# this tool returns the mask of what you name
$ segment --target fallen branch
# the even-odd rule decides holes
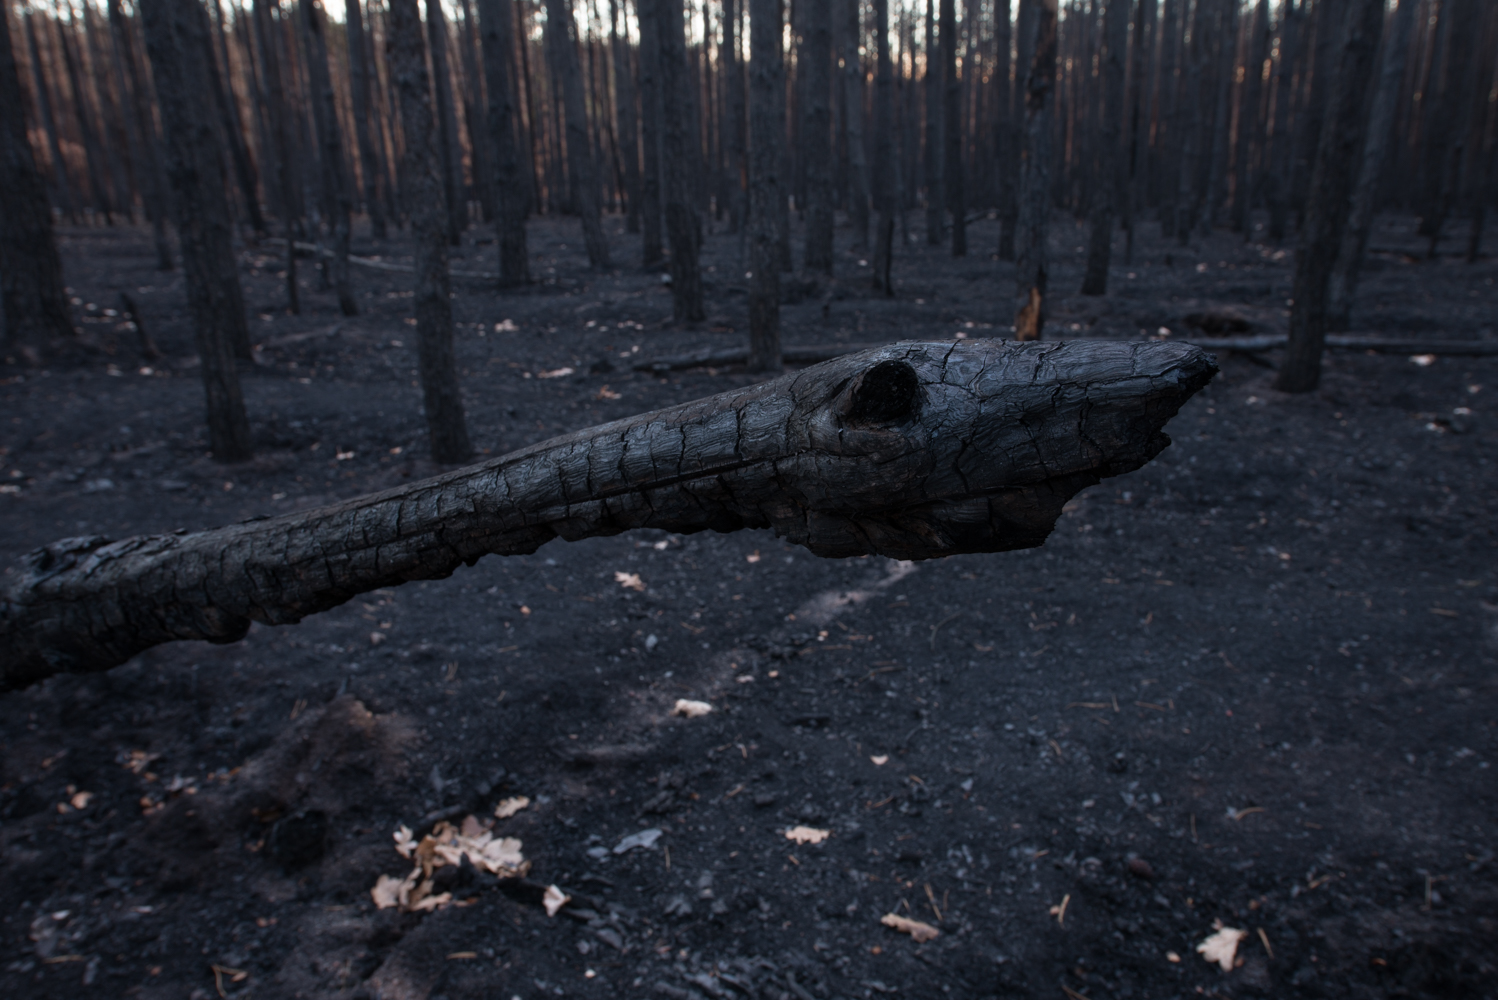
[[[413,265],[396,264],[350,254],[348,258],[349,262],[362,267],[390,272],[415,274],[415,270]],[[459,278],[498,281],[500,277],[498,273],[457,270],[449,269],[450,277]],[[316,254],[322,257],[331,259],[335,256],[334,252],[318,244],[297,241],[294,245],[296,249]],[[284,238],[267,238],[261,242],[285,246]]]
[[[1386,353],[1484,356],[1498,354],[1498,340],[1421,340],[1333,334],[1326,337],[1327,349],[1370,350]],[[706,348],[686,353],[636,361],[632,366],[635,371],[658,372],[704,367],[718,367],[744,363],[749,355],[746,347]],[[1257,353],[1283,347],[1289,342],[1286,334],[1261,334],[1239,337],[1213,336],[1170,337],[1171,342],[1186,344],[1209,350]],[[858,344],[785,346],[781,357],[785,363],[810,363],[826,361],[852,353],[877,349],[883,344],[862,343]],[[1122,342],[1096,338],[1081,338],[1073,340],[1059,340],[1052,343],[1081,343]]]
[[[1170,443],[1161,428],[1217,370],[1205,351],[1173,343],[965,343],[909,343],[856,354],[767,382],[566,435],[499,458],[414,484],[304,512],[197,532],[138,536],[115,542],[98,536],[63,539],[29,554],[0,598],[0,692],[22,688],[58,673],[103,671],[158,643],[180,640],[237,641],[253,622],[288,625],[376,588],[441,577],[488,554],[525,554],[556,537],[572,540],[648,527],[683,533],[763,527],[824,557],[881,554],[908,560],[1042,545],[1069,497],[1102,479],[1138,469]]]

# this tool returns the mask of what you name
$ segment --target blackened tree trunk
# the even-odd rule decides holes
[[[996,191],[1000,221],[1000,235],[997,249],[1000,260],[1013,260],[1016,210],[1015,170],[1018,146],[1012,111],[1011,48],[1013,37],[1008,3],[999,9],[995,30],[995,47],[997,57],[993,71],[992,109],[993,127],[993,161],[998,173]]]
[[[321,158],[324,208],[328,218],[333,244],[333,256],[329,261],[333,286],[343,315],[354,316],[359,312],[351,281],[349,260],[351,233],[352,191],[344,158],[342,134],[328,61],[326,26],[320,6],[313,0],[299,0],[309,46],[307,61],[315,127],[322,150]],[[356,5],[360,0],[351,0],[351,5]]]
[[[798,0],[805,8],[805,43],[800,51],[805,61],[797,69],[805,78],[799,147],[805,168],[807,199],[805,263],[809,270],[831,275],[834,267],[833,235],[834,221],[833,159],[831,138],[832,118],[831,108],[833,0]]]
[[[1284,241],[1288,230],[1290,201],[1289,188],[1293,149],[1289,126],[1295,64],[1298,58],[1300,16],[1292,0],[1287,0],[1280,16],[1278,55],[1276,70],[1275,98],[1272,114],[1272,137],[1266,181],[1266,199],[1269,212],[1268,237],[1276,243]]]
[[[253,14],[260,41],[262,73],[266,88],[272,126],[273,152],[286,247],[286,284],[289,310],[293,315],[300,312],[299,285],[294,241],[303,235],[304,204],[302,187],[298,168],[297,141],[282,73],[284,32],[277,0],[254,0]]]
[[[641,177],[639,155],[637,100],[627,33],[620,34],[620,0],[610,0],[610,41],[614,72],[615,106],[618,153],[622,161],[624,197],[626,205],[626,231],[638,234],[641,223]],[[734,160],[733,177],[735,185],[740,185],[739,165],[742,159],[742,108],[740,104],[739,159]],[[742,77],[738,81],[740,103],[743,96]],[[742,215],[742,207],[735,205],[740,219]],[[726,0],[730,7],[735,0]]]
[[[211,58],[206,18],[195,0],[141,0],[140,8],[165,137],[167,176],[172,190],[186,288],[206,395],[210,448],[215,459],[222,462],[243,462],[252,456],[250,434],[235,363],[235,343],[243,343],[248,351],[248,330],[234,252],[221,143],[214,112],[208,62]]]
[[[1152,117],[1154,56],[1157,50],[1156,0],[1139,0],[1135,9],[1134,42],[1131,46],[1129,114],[1127,142],[1127,182],[1120,211],[1122,228],[1125,232],[1125,264],[1132,263],[1138,210],[1143,207],[1150,149],[1147,118]]]
[[[1310,392],[1318,386],[1328,317],[1330,279],[1350,209],[1351,194],[1359,171],[1359,155],[1366,129],[1366,95],[1372,76],[1383,20],[1383,0],[1348,0],[1339,43],[1328,55],[1337,64],[1324,66],[1334,76],[1327,82],[1330,95],[1321,129],[1307,205],[1307,216],[1297,252],[1288,348],[1274,387],[1285,392]]]
[[[496,156],[496,175],[495,180],[500,283],[502,287],[515,287],[530,282],[526,222],[529,200],[517,136],[519,121],[511,80],[514,49],[513,13],[511,0],[478,0],[481,41],[488,99],[487,122]]]
[[[636,0],[637,18],[640,34],[638,78],[641,108],[641,137],[643,145],[641,192],[642,239],[642,264],[648,270],[658,267],[664,258],[662,222],[662,107],[659,24],[654,14],[654,0]]]
[[[34,93],[42,126],[48,141],[48,154],[51,162],[55,192],[60,208],[70,219],[74,217],[76,206],[72,185],[61,150],[61,144],[50,90],[46,77],[36,27],[38,15],[35,11],[27,11],[24,18]]]
[[[218,113],[219,127],[228,148],[230,163],[245,206],[247,220],[255,234],[263,234],[267,232],[259,200],[259,179],[257,169],[244,138],[236,105],[218,64],[215,47],[212,43],[213,29],[206,7],[196,3],[194,9],[200,22],[199,28],[206,50],[204,62],[207,70],[206,80]],[[249,360],[248,343],[246,339],[243,352],[235,351],[242,359]]]
[[[494,222],[497,216],[496,193],[494,189],[494,153],[486,124],[483,93],[484,87],[478,66],[476,21],[469,0],[459,0],[462,19],[459,42],[464,78],[464,124],[469,140],[470,161],[473,180],[474,195],[479,202],[483,221],[487,223]]]
[[[120,76],[121,99],[127,103],[132,126],[129,131],[137,145],[130,152],[136,182],[140,187],[146,211],[151,222],[159,270],[170,271],[175,267],[171,244],[166,228],[169,206],[161,164],[157,130],[145,78],[142,73],[133,31],[123,12],[120,0],[108,0],[108,15]]]
[[[1480,128],[1472,128],[1470,108],[1479,85],[1474,76],[1478,42],[1482,34],[1481,10],[1484,0],[1444,0],[1440,14],[1441,20],[1449,24],[1444,71],[1445,82],[1432,114],[1428,144],[1434,150],[1431,210],[1421,219],[1420,233],[1429,239],[1428,257],[1434,259],[1448,218],[1458,198],[1470,134],[1481,134]]]
[[[465,461],[472,456],[456,369],[448,255],[450,221],[445,210],[443,167],[437,148],[438,131],[417,0],[389,0],[387,45],[390,72],[398,92],[405,141],[401,186],[415,244],[415,308],[417,324],[419,370],[432,456],[437,462],[451,464]]]
[[[940,49],[944,154],[943,158],[945,207],[951,216],[951,254],[955,257],[965,256],[967,252],[963,149],[966,132],[962,118],[962,82],[957,73],[957,30],[954,0],[940,0]],[[970,25],[970,30],[976,30],[977,25]]]
[[[64,27],[59,21],[54,23],[72,98],[74,118],[84,150],[89,189],[94,209],[104,215],[107,223],[112,225],[112,214],[115,208],[108,181],[104,154],[94,124],[92,115],[78,68],[78,60],[71,37],[71,25]]]
[[[945,240],[944,149],[942,138],[944,124],[941,63],[937,51],[938,42],[935,0],[926,0],[925,25],[925,43],[926,55],[923,91],[925,110],[924,151],[923,164],[926,182],[926,233],[928,245],[939,246]]]
[[[780,291],[778,258],[780,207],[785,198],[780,173],[785,135],[785,110],[783,102],[777,102],[778,82],[785,72],[781,45],[783,26],[780,0],[750,0],[749,127],[750,131],[748,239],[749,245],[749,367],[751,371],[779,371],[782,366],[779,307]]]
[[[895,226],[899,212],[899,171],[894,149],[894,85],[888,34],[888,0],[874,0],[873,30],[875,35],[876,66],[874,111],[875,121],[875,199],[878,215],[875,242],[872,280],[874,289],[889,297],[893,297],[892,263]]]
[[[362,16],[362,0],[346,0],[346,33],[349,58],[350,92],[361,169],[364,206],[369,215],[373,234],[376,239],[387,239],[388,227],[384,210],[383,169],[377,152],[371,127],[373,111],[371,70],[367,56],[367,37]]]
[[[1263,93],[1263,66],[1268,56],[1271,37],[1268,0],[1258,0],[1248,28],[1249,35],[1243,85],[1240,93],[1236,142],[1231,225],[1234,231],[1243,233],[1246,241],[1252,236],[1250,217],[1255,189],[1254,154],[1262,150],[1263,120],[1261,112]]]
[[[671,247],[670,270],[672,281],[673,311],[676,322],[697,322],[705,318],[699,262],[701,239],[701,224],[696,205],[697,185],[693,167],[700,162],[699,150],[692,148],[694,105],[689,92],[682,0],[644,0],[651,9],[657,32],[663,124],[662,149],[665,211],[667,234]]]
[[[1123,119],[1126,53],[1131,0],[1108,0],[1103,19],[1103,50],[1101,54],[1102,115],[1097,151],[1094,161],[1096,171],[1091,204],[1089,246],[1086,269],[1081,291],[1085,295],[1103,295],[1107,292],[1113,228],[1119,204],[1126,195],[1120,143],[1120,128]]]
[[[870,180],[866,153],[864,124],[865,76],[860,48],[861,35],[860,0],[836,0],[841,3],[840,38],[844,116],[843,129],[848,162],[848,213],[853,232],[853,246],[862,250],[868,246],[870,211]]]
[[[0,9],[0,311],[5,327],[5,350],[19,351],[35,364],[52,341],[73,336],[62,268],[55,238],[45,184],[37,168],[25,118],[26,101],[11,43],[8,14]]]
[[[1380,68],[1347,221],[1330,279],[1327,331],[1336,332],[1349,330],[1352,304],[1377,205],[1378,191],[1385,162],[1394,139],[1393,123],[1405,71],[1417,0],[1400,0],[1383,40]]]
[[[449,241],[458,246],[468,223],[467,196],[463,175],[462,163],[448,54],[448,32],[440,0],[426,0],[427,28],[429,40],[433,87],[436,95],[436,110],[444,195],[448,219]]]
[[[577,53],[576,27],[570,0],[547,0],[546,42],[552,47],[553,63],[559,78],[556,82],[563,91],[568,165],[574,198],[574,210],[581,219],[588,258],[592,268],[605,271],[611,267],[609,248],[600,220],[600,185],[596,160],[590,136],[583,90],[583,79]]]
[[[1057,59],[1057,0],[1034,0],[1033,39],[1028,46],[1033,55],[1025,71],[1023,95],[1024,125],[1020,162],[1019,211],[1017,230],[1016,293],[1013,321],[1017,340],[1039,340],[1043,335],[1048,277],[1048,232],[1052,146],[1052,121]]]

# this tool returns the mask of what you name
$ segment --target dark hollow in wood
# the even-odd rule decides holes
[[[528,554],[556,536],[572,540],[648,527],[683,533],[765,528],[824,557],[878,554],[911,560],[1042,545],[1068,498],[1103,478],[1136,470],[1169,444],[1162,427],[1217,371],[1210,354],[1186,344],[957,342],[903,343],[840,358],[771,381],[565,435],[487,462],[398,488],[308,511],[199,532],[136,536],[116,542],[100,537],[67,538],[30,553],[0,600],[0,692],[22,688],[59,673],[105,671],[152,645],[177,640],[237,641],[253,621],[279,626],[336,606],[363,592],[419,579],[443,578],[486,554]]]

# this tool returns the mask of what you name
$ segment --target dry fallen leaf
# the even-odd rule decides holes
[[[400,892],[403,882],[399,879],[386,875],[380,875],[376,884],[371,890],[371,896],[377,908],[382,909],[396,907],[399,903]]]
[[[93,797],[94,793],[87,791],[79,791],[71,796],[69,802],[73,809],[78,810],[82,810],[86,808]]]
[[[614,575],[617,583],[624,587],[642,592],[646,589],[646,586],[638,574],[616,571]]]
[[[888,755],[876,755],[869,757],[872,763],[877,766],[882,766],[887,763],[889,759]]]
[[[417,845],[409,828],[403,825],[392,835],[395,841],[395,848],[401,856],[410,859]]]
[[[1234,966],[1238,944],[1248,935],[1247,931],[1229,927],[1221,927],[1217,932],[1198,945],[1196,950],[1208,961],[1218,963],[1224,972],[1231,971]]]
[[[523,796],[517,796],[502,800],[496,806],[494,812],[495,817],[502,819],[510,818],[530,805],[529,797]]]
[[[560,368],[537,373],[537,377],[541,379],[548,379],[564,377],[574,373],[574,368],[565,366]]]
[[[570,896],[562,892],[555,884],[548,886],[543,897],[543,904],[547,913],[548,917],[554,917],[559,910],[571,900]]]
[[[800,844],[819,844],[830,836],[831,831],[803,826],[798,826],[785,832],[786,838]]]
[[[923,943],[934,939],[939,936],[939,929],[923,922],[905,918],[893,913],[889,913],[881,918],[881,923],[900,932],[909,934],[916,943]]]
[[[459,865],[464,855],[474,867],[503,878],[523,876],[529,872],[530,864],[522,857],[520,840],[508,837],[496,839],[483,822],[470,814],[458,828],[446,821],[440,822],[417,843],[408,827],[402,826],[393,834],[396,852],[416,865],[404,880],[382,875],[370,892],[378,908],[397,906],[406,911],[433,910],[452,901],[451,893],[432,895],[432,872],[446,865]]]
[[[689,718],[694,718],[707,715],[713,711],[713,707],[710,703],[685,699],[678,699],[671,714],[683,716]]]

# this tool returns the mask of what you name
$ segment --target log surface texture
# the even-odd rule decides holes
[[[1169,444],[1162,427],[1217,370],[1208,353],[1185,344],[956,342],[903,343],[840,358],[775,380],[565,435],[489,461],[402,487],[311,510],[204,531],[137,536],[118,541],[93,536],[60,540],[29,554],[0,595],[0,691],[20,689],[58,673],[104,671],[157,644],[177,640],[237,641],[251,624],[287,625],[373,589],[441,577],[488,554],[526,554],[555,537],[572,540],[648,527],[683,533],[765,528],[822,556],[884,555],[911,560],[1042,545],[1069,497],[1100,479],[1137,470]]]

